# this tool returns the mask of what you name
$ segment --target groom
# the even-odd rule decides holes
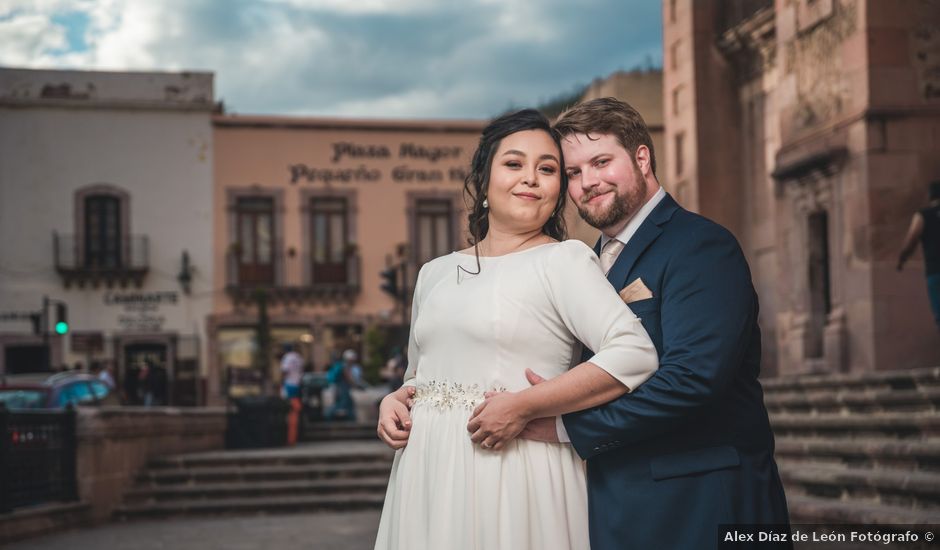
[[[583,103],[565,112],[554,126],[561,135],[570,195],[584,219],[603,233],[595,248],[611,284],[643,323],[661,358],[658,371],[635,391],[601,407],[566,415],[556,425],[554,418],[531,422],[520,436],[545,440],[569,439],[587,463],[592,550],[631,548],[715,548],[720,524],[788,524],[787,504],[773,455],[774,443],[758,377],[761,354],[757,299],[746,260],[734,236],[720,225],[680,207],[661,187],[655,175],[656,164],[651,137],[638,111],[624,103],[608,97]],[[539,383],[538,376],[530,374],[530,382]]]

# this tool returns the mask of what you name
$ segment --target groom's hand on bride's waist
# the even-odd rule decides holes
[[[559,439],[558,435],[557,422],[554,416],[549,418],[541,418],[530,421],[518,436],[517,438],[543,442],[558,443]]]
[[[381,400],[377,430],[378,437],[393,449],[400,449],[406,446],[410,433],[411,425],[410,411],[415,391],[414,386],[404,386],[398,390],[387,395]]]

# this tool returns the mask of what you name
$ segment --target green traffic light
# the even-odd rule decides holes
[[[68,323],[60,321],[55,324],[55,329],[56,333],[60,335],[64,335],[68,332],[69,328]]]

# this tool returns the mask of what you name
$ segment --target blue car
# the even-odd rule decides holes
[[[102,381],[90,374],[77,372],[63,372],[37,380],[35,376],[9,376],[0,385],[0,402],[10,410],[37,409],[61,409],[68,405],[103,406],[120,405],[120,401],[115,391]]]

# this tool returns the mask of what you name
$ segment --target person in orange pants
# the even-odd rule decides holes
[[[294,350],[292,344],[287,344],[283,347],[285,352],[281,360],[281,369],[283,377],[283,387],[282,396],[290,401],[290,409],[287,419],[287,444],[291,446],[296,444],[298,437],[299,419],[302,406],[300,396],[300,385],[303,374],[303,368],[304,362],[302,356]]]
[[[289,398],[290,409],[287,418],[287,445],[292,446],[296,444],[298,440],[299,425],[300,413],[302,409],[301,399],[298,397]]]

